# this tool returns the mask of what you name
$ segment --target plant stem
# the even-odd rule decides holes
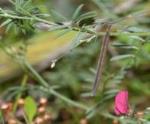
[[[24,75],[23,78],[21,85],[19,94],[17,95],[16,99],[13,110],[15,112],[17,107],[17,103],[18,101],[21,97],[22,93],[21,92],[24,88],[27,82],[28,78],[28,76],[26,75]]]
[[[68,98],[63,95],[62,95],[54,90],[55,89],[50,88],[47,82],[37,73],[29,63],[25,60],[25,62],[24,63],[27,68],[34,76],[41,85],[43,85],[43,90],[46,92],[50,93],[64,101],[73,106],[76,107],[80,108],[84,110],[88,110],[88,107],[80,103],[74,101]]]
[[[127,32],[110,32],[110,36],[114,36],[123,35],[130,35],[143,36],[150,36],[150,32],[131,32],[133,33],[129,32],[131,33]],[[105,35],[105,32],[100,32],[96,34],[101,36],[102,34],[102,36]]]
[[[29,70],[38,81],[42,86],[47,87],[49,86],[47,82],[39,75],[27,61],[26,59],[24,62],[25,67]]]
[[[110,30],[109,35],[112,36],[125,35],[129,35],[142,36],[150,36],[150,32],[111,32]],[[83,32],[90,34],[99,36],[103,36],[107,33],[105,32],[95,32],[91,30],[84,28],[79,28],[73,27],[75,28],[70,28],[75,31],[79,31],[85,33]]]

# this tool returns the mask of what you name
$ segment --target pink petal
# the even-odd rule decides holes
[[[128,113],[128,108],[129,110],[128,103],[128,91],[120,91],[115,97],[115,104],[114,111],[116,115],[124,115]]]

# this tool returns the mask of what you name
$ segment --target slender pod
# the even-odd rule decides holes
[[[95,80],[93,86],[93,95],[95,96],[96,95],[96,91],[101,81],[102,74],[103,70],[104,60],[105,59],[108,46],[110,40],[110,36],[109,33],[111,28],[111,24],[107,24],[107,28],[106,31],[107,29],[106,33],[103,38],[101,45],[101,49],[100,50],[98,62],[96,75]]]

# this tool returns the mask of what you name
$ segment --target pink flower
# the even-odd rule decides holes
[[[114,110],[115,114],[119,116],[122,115],[127,115],[129,110],[128,97],[128,91],[124,91],[126,90],[118,92],[116,96],[115,97],[115,105]]]

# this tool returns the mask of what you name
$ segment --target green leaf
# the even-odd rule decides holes
[[[11,19],[7,19],[7,20],[3,22],[0,26],[1,27],[2,27],[8,24],[12,21]]]
[[[6,33],[8,33],[9,29],[10,31],[13,26],[13,23],[9,23],[6,28]]]
[[[146,29],[145,29],[141,27],[130,27],[129,26],[128,31],[133,32],[148,32],[150,30]]]
[[[95,11],[90,11],[92,12],[88,12],[86,13],[81,15],[78,19],[80,21],[91,18],[95,18],[97,14]]]
[[[115,61],[124,59],[128,58],[132,58],[136,57],[132,54],[127,54],[123,55],[120,55],[112,57],[110,61]]]
[[[82,3],[75,11],[72,18],[73,20],[77,19],[81,10],[84,5]]]
[[[31,98],[30,96],[26,98],[25,101],[24,109],[27,117],[30,123],[31,122],[32,122],[33,119],[36,114],[37,110],[37,106],[35,101],[34,101],[32,97]]]
[[[65,18],[67,17],[65,17],[59,13],[54,10],[52,10],[50,11],[52,18],[55,20],[53,21],[60,22],[68,20]]]
[[[94,18],[96,17],[97,13],[94,11],[90,11],[92,12],[88,12],[81,15],[77,18],[75,18],[77,19],[73,21],[77,22],[75,23],[79,25],[77,26],[81,26],[79,27],[90,25],[94,23]]]
[[[132,45],[132,46],[129,44],[116,43],[111,44],[115,47],[119,48],[128,49],[139,50],[139,48],[135,46]]]
[[[133,35],[129,37],[137,41],[145,42],[146,41],[142,38],[138,36]]]

